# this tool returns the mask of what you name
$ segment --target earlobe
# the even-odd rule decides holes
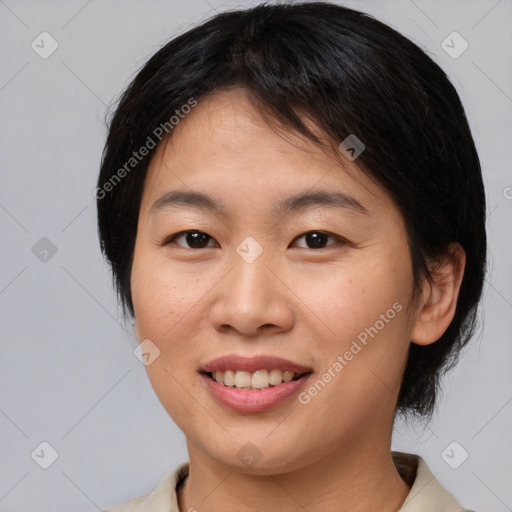
[[[411,333],[411,342],[420,345],[427,345],[435,342],[441,337],[448,327],[454,316],[465,267],[466,256],[463,248],[458,242],[452,242],[446,252],[431,267],[432,279],[430,283],[426,278],[423,284],[423,295]]]

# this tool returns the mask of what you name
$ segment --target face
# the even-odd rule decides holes
[[[329,458],[329,454],[347,453],[387,442],[414,321],[409,309],[413,283],[410,255],[403,218],[383,189],[340,153],[338,160],[302,138],[270,127],[249,102],[242,90],[231,90],[200,101],[174,131],[172,140],[158,148],[149,167],[141,204],[131,280],[137,337],[161,353],[146,367],[151,384],[165,409],[186,435],[188,446],[198,457],[250,471],[244,454],[259,457],[258,469],[283,472]],[[238,385],[229,389],[203,372],[217,371],[212,377]],[[180,197],[179,192],[203,195],[203,201]],[[272,374],[277,383],[268,385]],[[239,389],[251,385],[259,389]]]

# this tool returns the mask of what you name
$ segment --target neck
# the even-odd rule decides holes
[[[377,509],[382,512],[397,512],[411,490],[400,476],[393,461],[389,445],[380,450],[375,450],[373,443],[365,443],[366,448],[335,451],[315,462],[284,473],[273,472],[270,467],[264,475],[248,474],[245,470],[224,465],[189,446],[190,464],[189,476],[178,492],[178,503],[181,512],[197,510],[203,512],[218,512],[226,510],[236,510],[240,512],[252,512],[264,509],[285,512],[296,512],[301,509],[310,512],[372,512]]]

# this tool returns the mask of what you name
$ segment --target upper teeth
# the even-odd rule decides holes
[[[222,384],[229,387],[234,387],[242,389],[263,389],[269,387],[269,385],[276,386],[283,382],[288,382],[292,380],[295,374],[290,371],[283,371],[279,369],[274,369],[268,370],[264,369],[253,372],[229,370],[225,371],[216,371],[212,373],[213,379]]]

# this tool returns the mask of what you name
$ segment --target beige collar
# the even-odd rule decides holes
[[[401,508],[396,512],[462,512],[466,511],[457,501],[440,483],[431,472],[422,458],[418,455],[393,451],[393,458],[401,475],[405,480],[409,480],[412,485],[410,492]],[[164,476],[154,491],[147,495],[135,498],[124,504],[102,512],[179,512],[176,489],[177,485],[185,479],[189,470],[189,463],[185,462],[179,465],[172,471]]]

